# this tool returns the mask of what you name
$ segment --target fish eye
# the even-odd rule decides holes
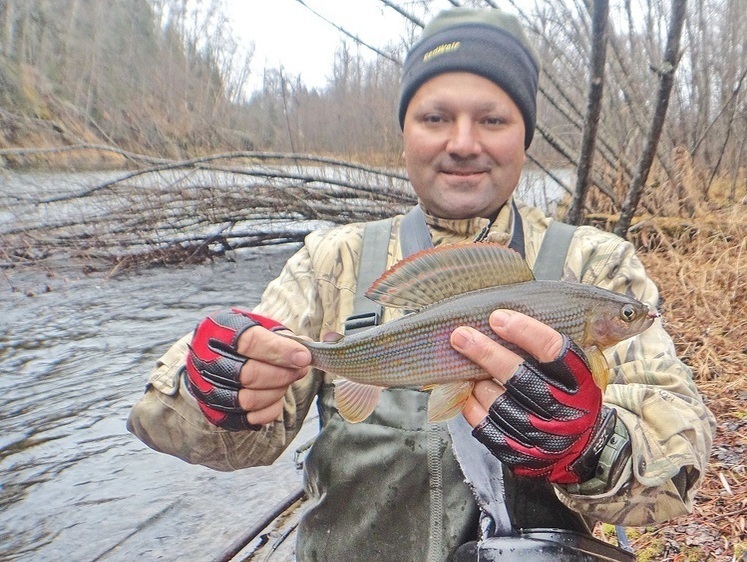
[[[635,318],[636,314],[635,307],[629,304],[625,304],[627,305],[623,305],[620,311],[620,316],[624,321],[629,322]]]

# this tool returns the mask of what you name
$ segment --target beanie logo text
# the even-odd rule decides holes
[[[423,55],[423,63],[434,57],[440,55],[457,50],[460,47],[461,43],[460,41],[453,42],[442,44],[428,52]]]

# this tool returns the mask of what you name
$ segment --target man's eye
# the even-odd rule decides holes
[[[423,120],[427,123],[439,123],[444,121],[443,117],[441,115],[435,114],[430,114],[425,116],[424,116]]]
[[[482,121],[487,125],[496,126],[504,123],[503,119],[499,117],[487,117]]]

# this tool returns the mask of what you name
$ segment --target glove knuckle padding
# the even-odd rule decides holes
[[[507,393],[515,403],[540,420],[548,421],[557,420],[565,420],[577,418],[584,413],[573,406],[567,405],[560,401],[563,397],[564,392],[558,392],[552,385],[552,381],[535,365],[525,362],[519,368],[516,374],[504,385]]]
[[[223,356],[216,354],[214,359],[208,360],[204,360],[199,357],[196,351],[190,355],[191,366],[205,379],[216,386],[231,389],[238,390],[240,387],[239,381],[241,369],[247,358],[243,359]]]
[[[248,423],[245,410],[239,405],[239,395],[241,370],[248,358],[238,353],[236,346],[241,335],[246,329],[262,324],[248,313],[235,309],[216,313],[202,320],[195,330],[186,360],[187,386],[195,398],[208,421],[222,428],[233,430],[258,428]]]
[[[238,311],[235,309],[230,311],[225,311],[217,313],[214,318],[216,324],[230,331],[232,335],[231,340],[219,339],[219,341],[229,344],[230,349],[236,350],[238,340],[247,329],[261,324],[246,314]]]
[[[505,464],[511,467],[520,466],[530,466],[534,468],[542,468],[547,464],[546,461],[524,453],[511,446],[510,442],[503,431],[501,430],[487,418],[472,430],[472,434],[498,458]]]
[[[474,429],[473,435],[497,457],[520,474],[530,476],[546,476],[559,481],[578,477],[569,474],[571,464],[581,456],[593,430],[601,408],[601,392],[594,384],[590,369],[583,353],[571,340],[564,336],[565,340],[562,352],[556,360],[544,363],[526,360],[511,379],[505,383],[505,391],[489,408],[488,416]]]

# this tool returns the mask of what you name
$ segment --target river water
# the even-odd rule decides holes
[[[58,259],[45,261],[42,267],[0,269],[0,560],[27,561],[212,560],[300,485],[301,477],[293,459],[295,450],[314,435],[318,422],[313,415],[299,437],[271,467],[261,467],[223,474],[152,451],[124,429],[130,408],[139,398],[155,361],[174,340],[191,330],[207,313],[234,305],[254,306],[267,282],[275,276],[295,247],[285,246],[244,250],[228,260],[183,268],[165,267],[109,278],[104,274],[83,275],[82,268]],[[37,204],[51,193],[76,191],[80,176],[6,175],[0,178],[0,235],[26,224],[46,224],[78,213],[82,220],[89,220],[96,210]],[[526,178],[519,195],[529,202],[546,208],[563,193],[557,185],[541,181],[538,187]]]
[[[66,274],[32,271],[4,275],[0,297],[0,560],[36,561],[151,560],[211,560],[300,484],[301,479],[293,461],[294,445],[275,465],[222,474],[150,450],[124,429],[129,409],[142,393],[146,379],[156,359],[172,341],[190,330],[208,312],[237,304],[251,306],[257,302],[264,286],[279,270],[292,249],[287,247],[243,252],[235,260],[180,269],[163,268],[111,279],[102,276],[86,277],[70,269]],[[310,419],[299,443],[313,435],[317,421]]]

